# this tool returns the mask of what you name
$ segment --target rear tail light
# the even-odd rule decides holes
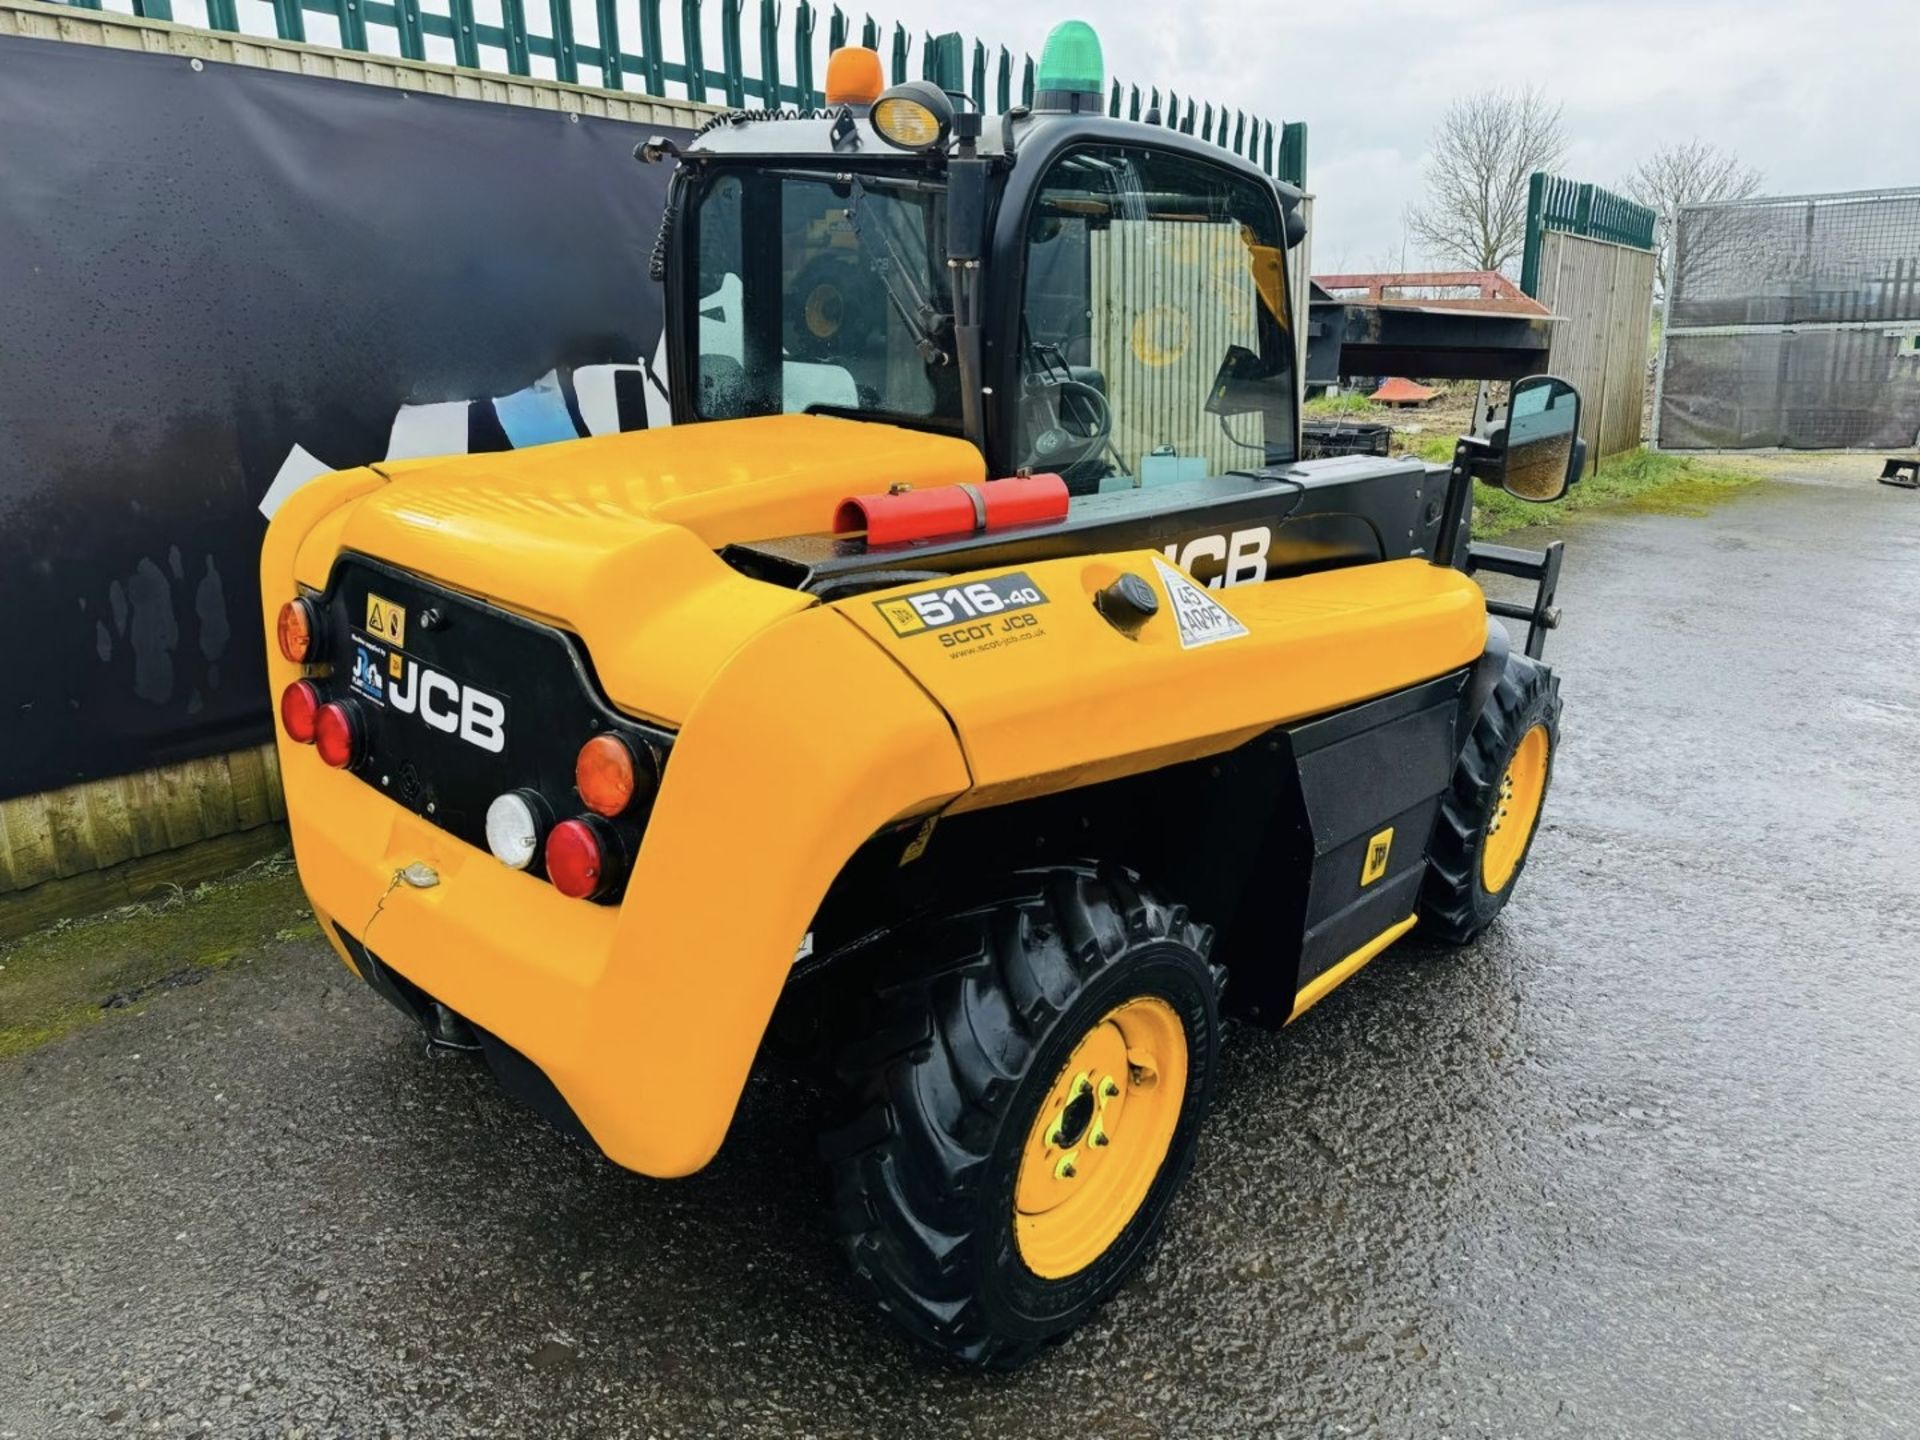
[[[590,818],[583,817],[565,820],[556,825],[547,838],[545,856],[548,878],[557,890],[571,898],[592,899],[607,894],[617,879],[617,854],[601,823]]]
[[[325,763],[336,768],[350,768],[364,757],[364,729],[356,705],[350,701],[334,701],[319,707],[315,724],[315,743],[320,756]]]
[[[285,602],[279,611],[276,628],[277,641],[282,654],[287,660],[297,663],[306,663],[312,654],[318,626],[318,614],[312,603],[302,597]]]
[[[537,793],[523,790],[501,794],[491,803],[485,816],[485,835],[490,852],[503,863],[516,870],[527,870],[538,855],[550,818],[545,802]]]
[[[311,744],[315,741],[318,712],[322,707],[320,692],[312,682],[300,679],[287,686],[280,699],[280,713],[283,727],[291,740],[302,744]]]
[[[650,788],[652,783],[650,756],[637,759],[633,748],[621,737],[608,733],[591,738],[578,753],[575,772],[576,788],[588,809],[601,816],[614,817],[627,810],[638,794]]]

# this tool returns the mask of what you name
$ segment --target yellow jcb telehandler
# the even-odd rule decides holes
[[[1168,127],[1106,117],[1097,41],[1074,21],[1050,37],[1033,105],[985,117],[922,81],[885,88],[871,51],[836,52],[822,111],[727,114],[685,145],[650,140],[642,158],[674,167],[656,262],[665,288],[671,425],[510,453],[381,463],[310,482],[277,511],[262,555],[282,768],[297,862],[318,918],[350,968],[445,1046],[477,1049],[509,1088],[618,1164],[660,1178],[695,1172],[716,1153],[781,1000],[832,1044],[848,1110],[824,1138],[834,1217],[859,1284],[904,1330],[962,1362],[1010,1366],[1066,1332],[1115,1289],[1153,1241],[1192,1159],[1217,1069],[1224,1013],[1284,1026],[1407,932],[1466,943],[1505,906],[1523,869],[1555,757],[1557,682],[1539,658],[1559,557],[1470,544],[1473,480],[1549,501],[1579,473],[1578,395],[1551,376],[1515,382],[1505,411],[1442,466],[1366,456],[1299,462],[1299,344],[1286,255],[1305,232],[1301,196],[1241,159]],[[1493,619],[1468,562],[1536,582],[1525,654]]]

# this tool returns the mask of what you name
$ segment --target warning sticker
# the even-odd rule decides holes
[[[366,630],[383,641],[397,647],[405,647],[406,610],[376,594],[369,593],[366,598]]]
[[[1204,589],[1184,574],[1156,556],[1154,563],[1167,592],[1176,621],[1182,648],[1192,648],[1245,636],[1249,633],[1246,627]]]

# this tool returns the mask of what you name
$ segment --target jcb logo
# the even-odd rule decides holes
[[[1369,839],[1360,882],[1363,889],[1381,878],[1386,872],[1392,848],[1394,829],[1390,827],[1377,833]]]
[[[1272,532],[1269,526],[1255,526],[1225,534],[1212,534],[1166,545],[1164,552],[1168,560],[1200,579],[1200,570],[1218,567],[1219,573],[1206,577],[1205,582],[1211,589],[1262,582],[1267,576],[1267,554],[1272,541]]]
[[[453,679],[410,659],[405,659],[400,672],[387,686],[387,700],[397,712],[417,715],[427,725],[490,752],[502,753],[505,743],[505,702],[499,698]]]

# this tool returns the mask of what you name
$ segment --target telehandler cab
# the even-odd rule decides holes
[[[1560,558],[1469,543],[1472,481],[1554,499],[1579,472],[1578,395],[1550,376],[1515,383],[1504,419],[1460,443],[1450,467],[1371,457],[1300,462],[1296,315],[1285,258],[1305,230],[1300,194],[1223,151],[1168,128],[1106,117],[1097,41],[1073,21],[1050,36],[1033,106],[983,117],[922,81],[885,89],[871,51],[836,52],[823,111],[727,114],[683,149],[655,139],[642,158],[675,165],[659,247],[673,425],[511,453],[381,463],[311,482],[277,511],[262,555],[283,774],[299,869],[323,928],[353,971],[449,1047],[478,1049],[509,1088],[624,1167],[662,1178],[699,1170],[718,1149],[779,1001],[834,1048],[849,1112],[825,1139],[834,1217],[859,1284],[907,1332],[962,1362],[1009,1366],[1071,1329],[1141,1260],[1190,1165],[1216,1073],[1224,1009],[1273,1028],[1294,1020],[1408,930],[1461,944],[1497,916],[1521,874],[1551,773],[1560,700],[1539,654]],[[1487,566],[1534,580],[1535,603],[1490,605],[1467,571]],[[1524,655],[1489,611],[1530,621]]]

